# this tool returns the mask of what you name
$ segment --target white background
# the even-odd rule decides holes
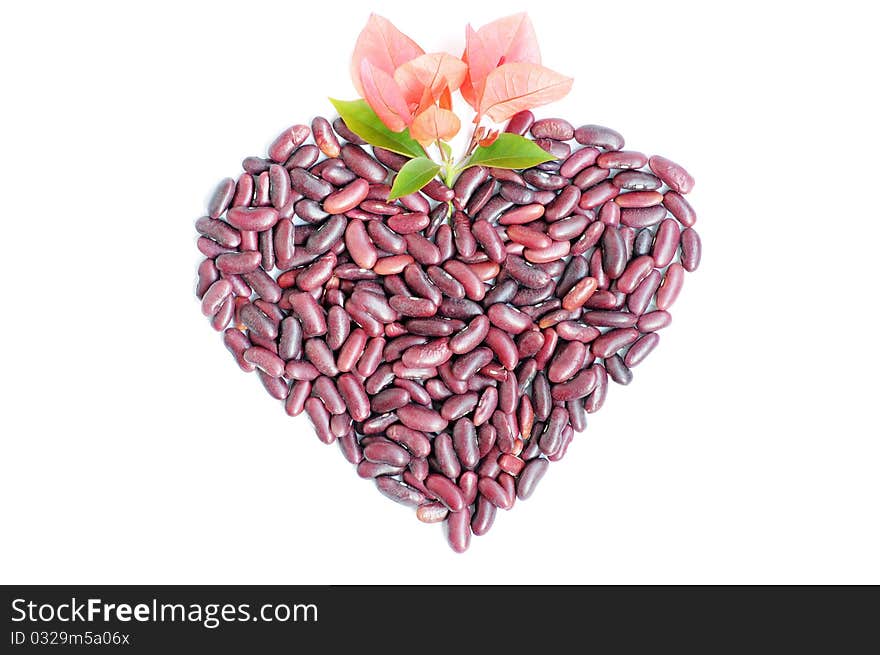
[[[357,477],[335,448],[320,445],[304,418],[289,419],[252,376],[241,374],[203,317],[192,292],[197,255],[193,225],[217,179],[235,174],[244,155],[259,154],[280,129],[332,110],[324,96],[354,97],[347,74],[350,49],[369,12],[368,2],[6,3],[0,15],[2,220],[2,455],[0,459],[0,583],[539,583],[880,583],[877,307],[878,183],[877,22],[866,3],[544,2],[530,6],[548,66],[577,78],[570,98],[538,114],[609,125],[625,134],[629,147],[679,160],[692,171],[705,259],[674,308],[674,322],[628,388],[613,386],[607,404],[530,499],[505,515],[461,557],[450,552],[438,526],[426,526]],[[461,51],[466,21],[479,25],[522,8],[507,2],[405,2],[372,3],[429,50]]]

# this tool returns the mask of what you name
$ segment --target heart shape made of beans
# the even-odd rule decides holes
[[[632,380],[632,371],[656,346],[686,273],[698,267],[701,249],[694,210],[683,196],[694,187],[689,173],[670,160],[623,149],[623,136],[608,128],[589,124],[578,128],[559,118],[537,120],[527,112],[512,118],[507,130],[530,135],[558,159],[526,170],[467,168],[450,189],[435,179],[419,192],[389,203],[390,181],[407,159],[381,148],[369,148],[338,119],[290,127],[270,145],[267,157],[246,157],[240,177],[221,181],[196,225],[202,255],[196,290],[203,310],[242,370],[257,373],[265,389],[293,416],[306,411],[321,442],[337,443],[344,457],[393,501],[413,506],[421,522],[446,522],[449,545],[459,553],[467,549],[471,534],[486,534],[498,512],[530,497],[550,463],[563,457],[570,442],[605,401],[610,380],[625,385]]]

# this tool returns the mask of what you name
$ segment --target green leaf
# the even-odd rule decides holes
[[[450,161],[453,156],[452,148],[449,144],[443,141],[439,141],[439,146],[442,153],[446,161]]]
[[[441,169],[441,165],[426,157],[420,157],[409,160],[400,170],[395,177],[388,200],[393,200],[418,191],[434,178]]]
[[[384,125],[373,110],[364,100],[346,101],[330,98],[331,102],[347,126],[351,130],[370,144],[410,157],[423,157],[425,152],[421,145],[410,136],[408,128],[401,132],[393,132]]]
[[[513,169],[520,169],[529,168],[538,164],[557,159],[553,155],[544,150],[529,139],[510,133],[502,133],[489,147],[477,147],[464,168],[478,165],[498,168]]]

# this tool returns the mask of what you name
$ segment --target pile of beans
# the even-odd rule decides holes
[[[203,261],[198,268],[197,295],[208,318],[243,371],[255,371],[265,388],[292,417],[306,411],[321,442],[337,443],[343,455],[388,498],[413,507],[423,523],[446,522],[449,545],[459,553],[492,526],[496,513],[530,497],[552,461],[562,459],[573,437],[605,400],[610,380],[628,385],[634,368],[656,347],[687,272],[698,268],[701,249],[694,210],[684,197],[693,187],[691,175],[671,160],[624,149],[624,137],[609,128],[589,124],[578,128],[559,118],[536,120],[529,111],[512,118],[507,131],[530,136],[559,159],[522,171],[470,167],[449,188],[434,180],[420,192],[388,203],[389,182],[407,159],[390,151],[368,147],[338,119],[332,124],[323,118],[287,129],[269,146],[267,158],[246,157],[239,179],[223,179],[208,203],[208,213],[196,222]]]

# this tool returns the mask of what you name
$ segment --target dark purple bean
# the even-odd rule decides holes
[[[334,377],[340,373],[335,364],[332,352],[323,340],[318,338],[311,338],[305,341],[304,348],[304,352],[306,359],[316,367],[321,373],[330,377]]]
[[[648,165],[655,174],[666,183],[669,188],[678,193],[682,194],[686,194],[693,190],[694,180],[684,168],[669,159],[659,156],[653,156],[648,160]]]
[[[695,211],[686,199],[681,195],[673,191],[667,191],[664,197],[663,205],[680,223],[686,227],[693,227],[697,219]]]
[[[639,331],[633,328],[617,328],[609,331],[599,337],[592,342],[591,349],[593,353],[596,357],[608,358],[633,342],[639,338]]]
[[[665,268],[672,260],[679,245],[680,235],[678,224],[674,219],[669,218],[663,221],[657,229],[651,252],[656,268]]]
[[[293,168],[289,170],[290,183],[293,189],[307,198],[314,201],[320,201],[327,197],[334,191],[334,187],[328,182],[313,175],[308,171],[302,168]]]
[[[408,405],[399,409],[397,412],[399,420],[408,428],[425,432],[442,432],[448,425],[448,421],[442,417],[439,413],[431,409],[416,405]]]
[[[654,261],[650,255],[645,255],[631,260],[617,281],[617,287],[620,292],[627,294],[633,292],[638,285],[653,271]]]
[[[372,149],[376,159],[388,168],[394,171],[399,171],[409,160],[409,158],[399,154],[374,145]]]
[[[603,232],[601,240],[602,248],[602,268],[605,274],[611,279],[615,279],[621,275],[627,263],[627,258],[625,244],[623,238],[618,229],[611,227],[607,227]],[[595,273],[591,270],[593,277],[596,277]]]
[[[491,361],[493,357],[493,350],[483,347],[471,351],[457,358],[452,365],[452,374],[459,380],[466,380]]]
[[[474,192],[488,177],[488,170],[480,166],[475,166],[465,170],[458,178],[453,187],[454,196],[453,201],[454,207],[459,211],[465,208]]]
[[[364,448],[364,455],[365,459],[374,463],[382,464],[386,464],[397,467],[403,467],[407,465],[411,458],[410,454],[403,448],[389,441],[383,442],[372,442]]]
[[[320,255],[328,251],[342,238],[347,226],[347,218],[343,215],[334,215],[319,227],[308,239],[305,247],[308,252],[313,254]]]
[[[648,274],[645,278],[629,295],[627,299],[627,306],[633,316],[638,316],[644,313],[651,301],[661,282],[661,275],[659,271],[654,270]]]
[[[569,180],[564,177],[533,168],[527,170],[522,173],[523,179],[536,188],[542,190],[546,190],[555,191],[560,189],[569,184]]]
[[[495,185],[495,179],[490,178],[476,189],[472,195],[470,200],[467,205],[466,211],[469,216],[474,216],[478,214],[487,203],[494,193]]]
[[[543,287],[552,281],[549,275],[529,264],[521,257],[510,255],[505,262],[505,269],[511,276],[522,284],[530,288],[535,289]]]
[[[642,228],[651,226],[656,224],[663,220],[666,216],[666,208],[660,204],[655,206],[642,208],[625,208],[620,210],[620,222],[627,226],[634,228]]]
[[[547,221],[556,221],[570,215],[578,205],[581,198],[581,191],[577,186],[572,185],[565,186],[556,198],[546,206],[544,217]]]
[[[681,264],[684,269],[689,272],[695,271],[699,265],[701,257],[701,242],[698,233],[692,228],[688,228],[682,231],[680,239],[681,243]]]
[[[227,220],[232,226],[241,230],[257,232],[269,229],[278,221],[278,211],[271,207],[231,207],[227,213]]]
[[[339,350],[336,363],[340,371],[347,372],[353,370],[355,366],[362,354],[367,343],[367,335],[360,327],[352,331]]]
[[[453,551],[460,554],[466,551],[469,546],[471,531],[471,514],[469,508],[465,507],[461,511],[452,513],[448,518],[446,522],[446,534],[448,542]]]
[[[583,399],[575,399],[565,403],[568,413],[571,426],[576,432],[581,432],[587,428],[587,417]]]
[[[444,298],[439,308],[440,314],[448,318],[459,319],[466,320],[483,313],[482,307],[470,299],[458,299]]]
[[[476,216],[477,219],[492,222],[498,220],[502,213],[514,205],[499,195],[496,195],[489,199],[489,200]]]
[[[240,233],[221,220],[216,220],[207,216],[198,219],[195,224],[196,230],[201,234],[210,238],[226,248],[235,248],[239,246],[241,242],[241,237]]]
[[[575,140],[583,145],[597,146],[609,150],[620,150],[624,145],[624,138],[618,132],[606,127],[592,124],[590,125],[584,125],[576,129],[574,133]]]
[[[678,263],[672,263],[667,270],[662,283],[656,293],[656,303],[657,309],[666,310],[670,308],[677,298],[680,292],[683,282],[685,269]]]
[[[593,391],[597,383],[597,377],[595,371],[591,369],[586,369],[578,373],[574,378],[567,382],[555,385],[551,389],[551,397],[557,401],[567,401],[585,397]]]
[[[341,147],[341,156],[346,166],[352,171],[369,182],[376,184],[385,182],[388,173],[384,166],[368,155],[360,146],[349,143]]]
[[[525,135],[535,121],[535,118],[531,111],[523,110],[514,115],[509,121],[506,127],[505,132],[517,134],[521,136]]]
[[[449,421],[456,421],[470,412],[476,407],[479,398],[476,392],[467,392],[469,393],[458,395],[454,395],[445,400],[441,407],[440,413],[443,418]]]
[[[598,184],[610,176],[610,170],[600,168],[597,166],[590,166],[584,169],[573,178],[572,183],[584,192]],[[583,202],[583,194],[582,199]]]
[[[318,398],[322,401],[329,412],[333,415],[340,415],[346,412],[346,403],[343,398],[332,379],[322,375],[313,381],[312,386],[312,396]]]
[[[210,286],[219,279],[219,273],[216,268],[212,259],[205,259],[200,264],[198,268],[198,280],[196,290],[196,295],[199,299],[203,298]]]
[[[478,536],[485,535],[491,528],[494,522],[497,510],[495,506],[484,497],[478,498],[475,512],[471,521],[471,528],[474,534]]]
[[[630,369],[624,363],[623,359],[619,355],[615,355],[605,359],[604,366],[607,371],[608,376],[617,383],[623,385],[628,385],[632,380],[633,375]]]
[[[564,407],[556,407],[552,411],[539,441],[539,445],[542,452],[546,454],[552,454],[558,451],[561,445],[562,434],[564,428],[568,422],[568,413]]]
[[[578,341],[570,341],[557,351],[551,362],[550,366],[547,372],[547,376],[552,383],[561,383],[573,377],[581,367],[584,361],[586,354],[586,348],[584,344]]]
[[[306,292],[298,292],[287,296],[292,312],[302,323],[304,337],[310,337],[319,336],[325,334],[327,330],[327,326],[324,311],[318,304],[310,293]]]
[[[517,496],[520,500],[526,500],[531,497],[537,485],[543,477],[547,470],[549,463],[547,459],[537,457],[528,462],[522,472],[518,477],[516,486]]]
[[[330,215],[324,211],[321,204],[314,200],[305,198],[298,201],[294,204],[294,211],[296,215],[304,221],[310,223],[318,223],[323,221]]]
[[[459,513],[466,509],[465,500],[461,491],[457,485],[446,477],[436,474],[429,474],[425,480],[425,487],[442,503],[453,513]]]
[[[527,187],[513,182],[503,182],[500,188],[500,193],[501,197],[508,201],[517,205],[527,205],[535,202],[534,199],[535,192]]]
[[[545,118],[535,121],[531,126],[531,135],[536,139],[546,138],[561,141],[571,140],[574,136],[574,128],[569,122],[559,118]]]
[[[380,221],[371,221],[366,224],[367,232],[375,244],[381,249],[393,254],[403,254],[406,250],[406,242],[402,237],[392,231]]]

